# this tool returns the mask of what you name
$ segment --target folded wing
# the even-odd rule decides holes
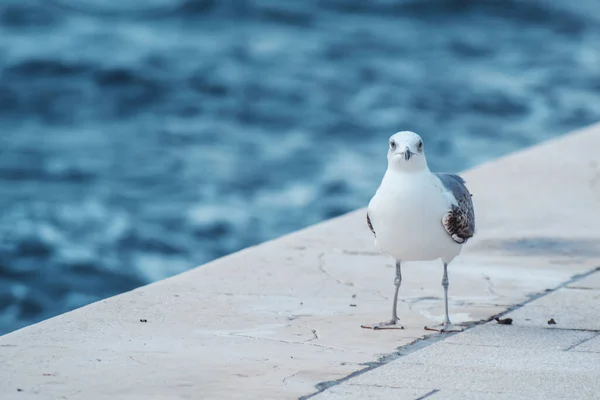
[[[457,243],[463,244],[475,234],[475,221],[474,210],[472,200],[472,196],[465,185],[465,181],[459,176],[454,174],[438,173],[436,175],[442,183],[445,189],[449,191],[456,200],[457,205],[452,205],[450,209],[442,219],[442,224],[446,231],[452,238]]]

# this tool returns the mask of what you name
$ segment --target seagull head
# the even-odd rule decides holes
[[[419,135],[410,131],[401,131],[396,133],[389,138],[388,161],[388,166],[394,169],[404,171],[417,171],[428,168],[424,152],[423,141]]]

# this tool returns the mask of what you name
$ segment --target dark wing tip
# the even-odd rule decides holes
[[[369,228],[375,236],[375,232],[369,216],[367,212],[366,218],[367,222],[367,224]]]
[[[456,206],[452,206],[451,210],[446,214],[442,220],[442,224],[444,228],[454,241],[460,244],[466,243],[474,234],[474,223],[473,216],[467,211]]]

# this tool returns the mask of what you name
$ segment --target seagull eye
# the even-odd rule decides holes
[[[421,152],[423,148],[423,142],[421,141],[419,141],[417,145],[417,148],[418,152]]]
[[[390,143],[390,147],[392,150],[396,148],[396,144],[394,140],[391,140]]]

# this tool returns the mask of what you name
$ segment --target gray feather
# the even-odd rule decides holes
[[[446,173],[434,173],[440,180],[446,189],[452,193],[457,200],[461,198],[466,196],[470,197],[470,194],[467,188],[466,188],[464,179],[458,175]]]

